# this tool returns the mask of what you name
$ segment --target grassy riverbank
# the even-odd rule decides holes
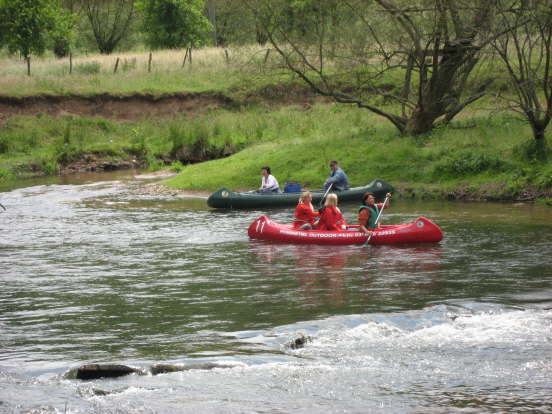
[[[182,173],[165,184],[173,188],[213,190],[223,186],[240,189],[257,187],[259,183],[259,167],[270,165],[280,182],[295,180],[310,188],[319,187],[328,173],[328,160],[337,158],[350,177],[352,185],[364,184],[377,177],[393,183],[404,196],[503,199],[525,199],[550,197],[552,193],[552,162],[538,161],[532,157],[530,131],[524,122],[505,115],[471,115],[469,120],[418,138],[402,137],[385,121],[365,111],[342,105],[321,104],[310,107],[291,106],[269,109],[257,107],[234,110],[218,109],[192,119],[185,117],[169,120],[153,120],[137,122],[118,122],[69,116],[54,118],[44,115],[32,117],[13,117],[2,127],[0,135],[0,178],[6,179],[22,174],[55,173],[68,168],[77,168],[83,160],[105,160],[115,163],[130,159],[156,170],[171,165]],[[184,167],[177,159],[195,162]],[[198,162],[210,158],[220,158],[205,162]]]
[[[224,185],[230,188],[256,188],[259,184],[259,167],[269,165],[282,185],[286,181],[295,180],[310,188],[319,187],[328,174],[328,161],[337,158],[350,177],[352,185],[362,185],[377,177],[395,184],[403,196],[502,199],[519,199],[550,196],[552,192],[552,163],[536,161],[532,155],[530,132],[525,123],[508,116],[480,116],[416,139],[399,136],[395,129],[379,118],[364,111],[340,105],[326,105],[303,111],[288,108],[266,115],[258,121],[257,130],[261,139],[240,152],[228,158],[185,167],[180,175],[168,181],[167,185],[176,188],[205,189],[213,190]]]
[[[328,160],[338,159],[354,185],[362,185],[377,177],[390,181],[404,197],[495,199],[546,199],[552,197],[552,161],[538,161],[533,153],[533,141],[528,125],[505,112],[488,111],[492,101],[483,100],[465,110],[452,125],[421,137],[401,137],[388,121],[353,106],[332,104],[314,98],[304,86],[292,87],[289,76],[271,68],[265,74],[263,51],[231,51],[229,61],[221,49],[198,51],[192,68],[182,69],[178,52],[159,53],[152,72],[147,71],[147,54],[125,55],[119,74],[112,74],[112,58],[94,56],[75,59],[73,75],[64,73],[68,61],[35,62],[35,76],[29,78],[23,75],[17,61],[3,66],[0,84],[4,94],[11,96],[56,95],[53,106],[48,102],[22,109],[22,103],[3,103],[11,112],[0,113],[0,182],[23,176],[66,173],[87,169],[104,169],[145,165],[152,170],[169,167],[182,172],[165,184],[173,188],[211,190],[225,186],[236,189],[256,188],[259,184],[259,168],[269,164],[282,185],[287,181],[300,181],[305,187],[318,188],[328,175]],[[161,103],[155,99],[144,103],[128,100],[109,101],[110,95],[186,93],[198,92],[184,111],[177,105],[167,109],[170,113],[159,114]],[[108,94],[105,101],[81,103],[81,116],[73,97],[102,94]],[[118,116],[121,105],[129,107],[130,117]],[[213,104],[210,93],[219,93],[224,98]]]

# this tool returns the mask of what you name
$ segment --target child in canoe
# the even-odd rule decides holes
[[[299,202],[295,209],[293,224],[293,228],[298,229],[305,230],[309,230],[313,228],[315,224],[315,220],[319,217],[319,213],[315,211],[312,205],[312,193],[305,190],[300,196]]]
[[[331,193],[326,198],[325,204],[323,208],[320,213],[320,218],[317,226],[316,227],[317,230],[342,231],[347,230],[347,224],[343,217],[341,211],[337,206],[338,200],[337,194]]]

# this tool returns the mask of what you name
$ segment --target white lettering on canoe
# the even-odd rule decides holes
[[[392,235],[396,233],[396,231],[394,230],[388,230],[384,231],[374,232],[372,237],[388,235]]]
[[[331,232],[326,233],[312,232],[303,232],[299,231],[285,230],[281,229],[279,233],[285,235],[302,237],[313,238],[353,238],[365,236],[365,233],[359,232]],[[374,233],[372,237],[387,235],[392,235],[397,232],[394,230],[387,230]]]
[[[333,233],[305,232],[286,230],[280,230],[280,233],[286,235],[303,237],[314,238],[351,238],[362,237],[365,233],[357,232],[345,232]]]

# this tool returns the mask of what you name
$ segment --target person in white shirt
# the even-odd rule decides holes
[[[261,170],[262,177],[261,182],[261,186],[259,189],[260,192],[280,192],[279,184],[275,177],[271,174],[270,167],[262,167]]]

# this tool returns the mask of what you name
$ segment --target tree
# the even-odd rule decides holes
[[[217,45],[226,46],[230,44],[250,44],[258,40],[257,35],[257,23],[252,12],[242,0],[216,0],[216,25],[215,29],[217,37]],[[267,40],[265,36],[264,40],[265,44]],[[209,1],[214,3],[214,0]]]
[[[87,16],[93,32],[96,43],[101,54],[111,54],[122,39],[126,36],[134,17],[134,0],[82,0],[82,6]]]
[[[25,60],[27,64],[27,75],[31,74],[30,58],[32,54],[40,55],[44,53],[47,43],[48,36],[55,28],[59,20],[56,17],[61,11],[58,0],[3,0],[0,4],[0,30],[1,36],[10,53],[19,53]]]
[[[504,1],[498,15],[500,25],[509,25],[516,28],[493,41],[493,47],[504,64],[512,82],[514,94],[503,97],[511,104],[511,108],[524,115],[531,127],[537,151],[537,156],[542,157],[546,155],[546,146],[545,131],[552,118],[552,4],[547,0],[512,0]]]
[[[355,104],[387,119],[403,134],[415,135],[429,132],[440,122],[449,122],[467,106],[483,96],[489,81],[485,80],[472,84],[470,77],[480,58],[482,49],[490,42],[496,0],[296,0],[291,3],[285,0],[249,0],[249,4],[268,37],[273,48],[278,52],[287,68],[293,72],[319,94],[333,98],[336,102]],[[301,23],[290,28],[290,8],[295,9],[291,16],[303,16]]]
[[[205,6],[204,0],[142,0],[136,4],[142,15],[143,23],[143,30],[146,35],[146,41],[149,46],[154,49],[163,48],[180,48],[200,45],[205,40],[212,29],[212,25],[204,14]]]
[[[54,24],[49,34],[49,36],[52,42],[52,48],[55,55],[59,58],[65,57],[70,53],[74,40],[75,17],[72,13],[62,12],[60,9],[60,12],[54,16]]]

